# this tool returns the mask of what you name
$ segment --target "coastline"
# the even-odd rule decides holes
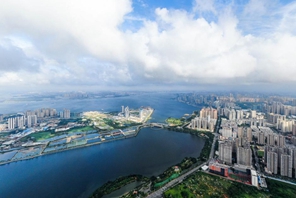
[[[42,152],[45,150],[46,146],[43,148],[41,154],[36,155],[23,158],[15,160],[11,160],[3,162],[0,162],[0,166],[16,162],[21,161],[32,159],[51,154],[58,153],[75,149],[77,149],[92,146],[115,141],[122,140],[130,138],[136,137],[141,130],[141,129],[147,127],[151,127],[147,125],[146,124],[146,123],[154,112],[154,110],[153,108],[150,114],[149,114],[142,124],[142,125],[137,126],[137,129],[135,129],[135,133],[126,135],[124,135],[124,137],[115,138],[107,140],[103,140],[103,141],[86,144],[80,145],[75,146],[63,149],[52,151],[51,151],[44,153]],[[12,158],[17,154],[16,152],[15,154]]]

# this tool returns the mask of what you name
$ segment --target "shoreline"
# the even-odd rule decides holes
[[[113,142],[113,141],[122,140],[124,139],[136,137],[138,134],[138,132],[136,132],[135,135],[129,135],[122,138],[118,138],[110,140],[106,140],[102,142],[97,142],[84,145],[80,145],[64,149],[53,151],[48,152],[37,155],[24,158],[16,160],[9,161],[5,162],[1,162],[0,165],[0,166],[11,163],[21,161],[27,160],[31,159],[36,158],[47,155],[52,154],[58,153],[71,150],[87,147],[97,145],[104,143]]]
[[[21,159],[5,161],[6,162],[0,162],[0,166],[16,162],[21,161],[23,161],[31,159],[36,158],[47,155],[58,153],[75,149],[77,149],[92,146],[115,141],[122,140],[129,138],[131,138],[136,137],[142,128],[151,127],[146,125],[145,125],[153,113],[154,112],[154,108],[151,113],[147,117],[143,123],[142,125],[137,126],[137,129],[136,129],[134,134],[130,134],[123,137],[106,140],[98,142],[81,145],[74,146],[69,148],[62,149],[54,151],[50,151],[45,153],[40,153],[42,154],[26,157]],[[43,149],[42,147],[42,152],[44,151],[46,147],[44,147]],[[13,155],[12,159],[14,157]],[[15,155],[17,154],[16,152]]]

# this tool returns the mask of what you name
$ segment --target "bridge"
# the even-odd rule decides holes
[[[166,128],[169,126],[167,124],[163,123],[146,123],[140,126],[143,127],[151,127],[162,128]]]

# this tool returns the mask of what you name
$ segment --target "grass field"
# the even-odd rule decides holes
[[[258,157],[264,157],[264,151],[258,150],[257,153]]]
[[[65,134],[69,134],[77,132],[86,132],[92,130],[94,130],[94,128],[90,126],[87,126],[83,127],[79,127],[71,129],[67,131],[57,132],[56,133],[52,131],[45,131],[41,132],[33,133],[27,136],[26,139],[29,138],[35,138],[36,141],[39,141],[54,137],[54,136],[58,136],[67,133]]]
[[[162,186],[167,183],[176,178],[180,175],[176,173],[174,174],[165,180],[161,182],[155,184],[154,187],[157,187]]]
[[[31,137],[35,138],[36,141],[38,141],[50,138],[55,136],[55,134],[53,134],[50,132],[40,132],[36,133],[33,133],[26,137],[28,137],[33,138]]]
[[[292,198],[296,197],[296,186],[294,185],[289,184],[278,181],[273,180],[266,178],[266,181],[271,195],[272,193],[272,197],[279,197]]]
[[[71,129],[67,131],[64,132],[70,133],[81,132],[85,132],[93,130],[96,130],[91,126],[87,126],[83,127],[79,127]]]
[[[180,184],[165,192],[164,195],[165,198],[182,198],[186,197],[189,198],[202,197],[209,198],[222,197],[237,198],[235,197],[244,198],[250,198],[257,197],[255,198],[263,197],[261,198],[268,197],[272,197],[267,192],[258,190],[257,188],[228,180],[217,176],[211,175],[201,172],[197,172],[189,177]]]
[[[169,118],[165,121],[170,125],[178,126],[183,124],[184,123],[181,119],[173,118]]]

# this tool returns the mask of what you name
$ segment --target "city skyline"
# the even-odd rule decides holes
[[[98,1],[90,0],[82,2],[78,1],[45,1],[29,0],[20,2],[15,0],[2,0],[0,11],[0,82],[4,93],[29,91],[120,90],[153,90],[245,90],[290,92],[294,91],[296,69],[294,51],[296,40],[295,12],[296,8],[296,1],[278,0],[271,2],[265,0],[219,1],[221,0],[153,1],[144,0]]]

